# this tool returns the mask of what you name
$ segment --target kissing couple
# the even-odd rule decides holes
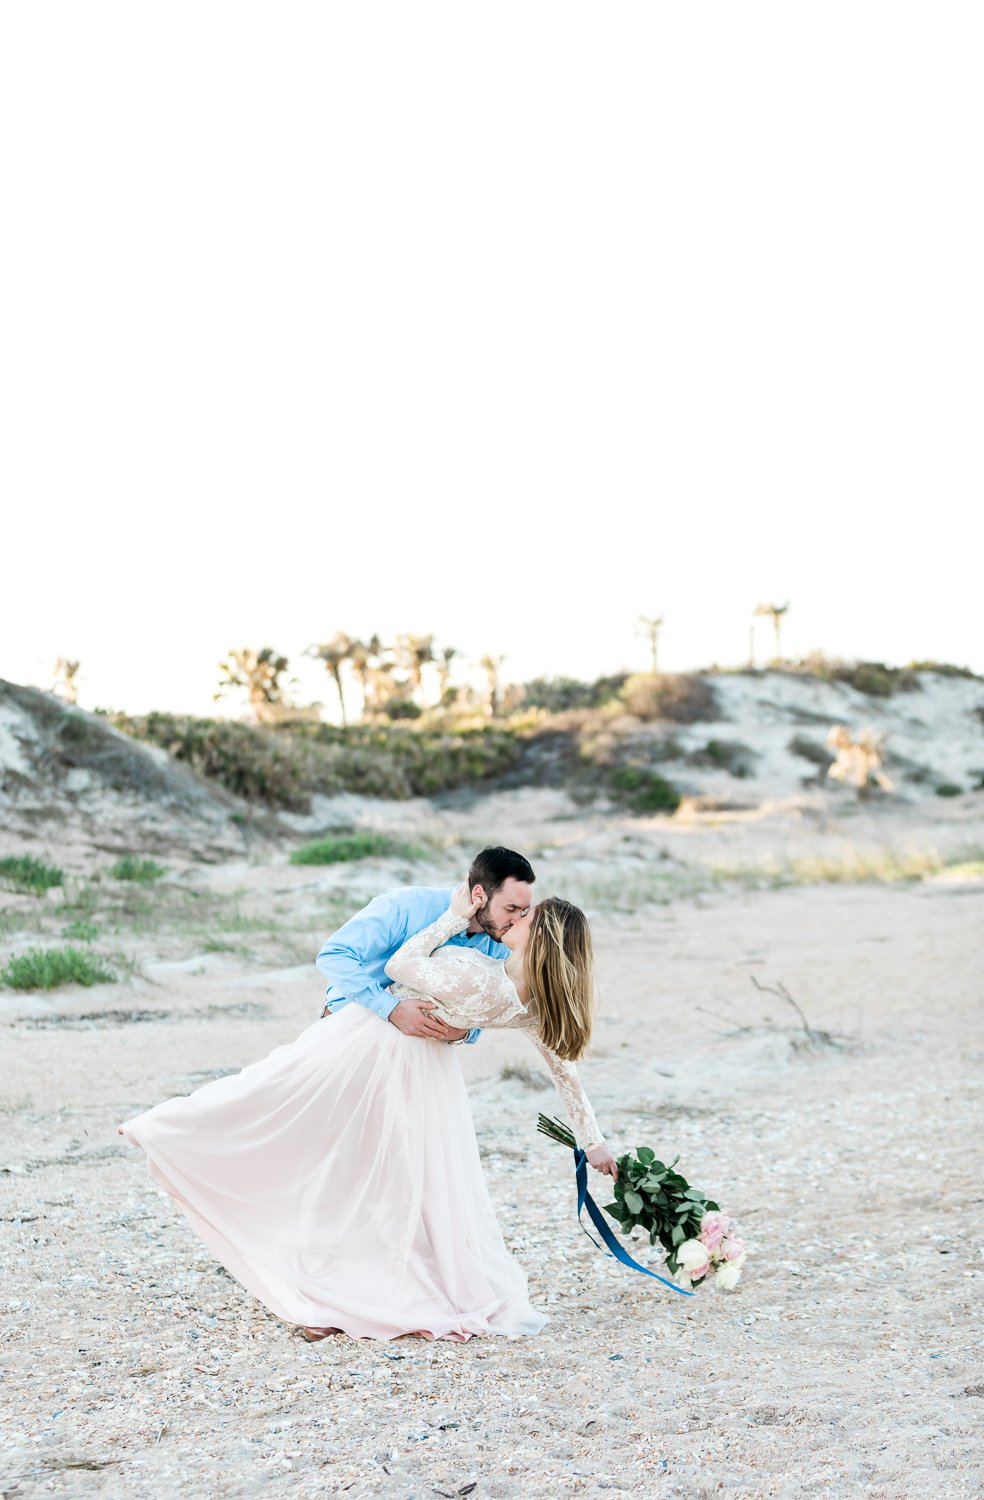
[[[200,1238],[233,1276],[272,1311],[312,1340],[334,1333],[385,1340],[408,1334],[460,1342],[482,1334],[535,1334],[548,1320],[529,1303],[526,1275],[504,1245],[482,1168],[457,1045],[472,1043],[489,1027],[523,1031],[546,1064],[577,1140],[594,1169],[617,1178],[618,1171],[575,1070],[591,1039],[596,994],[590,928],[579,908],[555,896],[533,903],[534,870],[523,855],[499,846],[481,851],[456,889],[406,887],[380,894],[327,939],[315,962],[328,982],[322,1017],[260,1061],[151,1108],[117,1126],[119,1135],[145,1151],[151,1176],[171,1195]]]

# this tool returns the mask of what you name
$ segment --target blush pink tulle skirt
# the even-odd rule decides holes
[[[168,1191],[201,1239],[234,1277],[279,1317],[297,1325],[337,1329],[351,1336],[386,1340],[415,1332],[432,1339],[462,1340],[481,1334],[536,1334],[548,1320],[529,1304],[526,1275],[504,1245],[482,1169],[457,1047],[408,1037],[358,1004],[350,1004],[238,1073],[206,1084],[187,1097],[174,1097],[120,1124],[123,1136],[146,1153],[151,1176]]]

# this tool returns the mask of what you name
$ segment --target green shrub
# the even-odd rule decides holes
[[[573,710],[601,708],[617,698],[627,679],[627,673],[621,673],[588,682],[564,676],[535,679],[522,685],[523,704],[530,707],[540,707],[552,713],[561,713]]]
[[[831,765],[835,758],[826,746],[802,734],[797,733],[790,740],[787,747],[790,752],[821,768],[825,769]]]
[[[746,779],[754,774],[755,752],[742,742],[711,739],[701,748],[691,753],[687,758],[689,764],[702,767],[712,767],[722,769],[739,779]]]
[[[40,893],[50,888],[62,886],[64,879],[63,871],[57,867],[51,866],[31,856],[10,856],[0,860],[0,882],[18,891],[29,893]]]
[[[796,675],[812,675],[827,681],[841,682],[870,697],[887,698],[901,691],[915,691],[921,688],[918,672],[914,667],[905,668],[891,667],[882,662],[870,661],[847,661],[826,657],[820,652],[815,652],[798,662],[786,662],[772,669]]]
[[[99,983],[116,982],[117,975],[89,951],[71,947],[52,949],[32,949],[11,959],[0,972],[0,985],[19,990],[50,989],[60,985],[76,983],[86,987]]]
[[[120,858],[109,871],[110,877],[117,880],[133,882],[141,884],[150,884],[161,878],[167,873],[166,869],[151,859],[128,855]]]
[[[847,669],[838,674],[838,678],[867,696],[885,698],[892,697],[897,691],[911,691],[920,687],[917,674],[901,668],[892,668],[880,662],[859,662],[851,669]]]
[[[620,696],[628,712],[645,721],[664,720],[685,723],[713,720],[717,717],[716,699],[712,687],[701,676],[694,674],[663,674],[643,673],[629,677],[622,688]]]
[[[961,786],[950,782],[939,783],[935,788],[935,792],[937,796],[944,797],[952,797],[962,795],[963,789]]]
[[[69,939],[75,939],[87,942],[93,942],[99,935],[99,928],[94,924],[86,922],[80,919],[76,919],[62,929],[62,936]]]
[[[657,773],[638,766],[627,765],[616,768],[609,780],[609,787],[613,794],[637,813],[673,812],[680,806],[680,795],[668,781]]]
[[[509,729],[493,724],[453,732],[427,725],[379,723],[345,726],[301,722],[270,728],[229,721],[151,714],[139,719],[115,714],[113,723],[127,733],[163,747],[173,756],[247,800],[294,811],[308,812],[312,795],[347,792],[397,799],[434,794],[505,772],[520,757],[520,740]]]
[[[294,851],[290,857],[290,863],[301,865],[322,865],[343,862],[350,862],[373,856],[393,856],[405,858],[419,858],[423,852],[412,845],[393,840],[385,834],[367,833],[355,833],[326,837],[312,842]]]
[[[174,759],[183,762],[203,776],[216,780],[233,794],[274,807],[303,812],[309,810],[314,778],[309,749],[288,733],[229,720],[202,719],[153,712],[143,717],[135,718],[120,714],[112,716],[115,726],[130,735],[165,748]]]
[[[911,672],[930,672],[941,676],[962,678],[974,680],[981,680],[980,676],[969,668],[949,663],[926,660],[924,661],[913,661],[908,664],[907,670]]]

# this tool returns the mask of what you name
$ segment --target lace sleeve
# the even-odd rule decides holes
[[[483,966],[461,961],[449,961],[449,956],[435,953],[451,937],[467,927],[469,918],[457,916],[450,907],[440,918],[404,942],[386,963],[385,970],[388,976],[399,984],[458,1010],[462,1003],[484,993],[489,984],[489,974]]]
[[[536,1033],[531,1033],[534,1044],[545,1062],[564,1108],[568,1115],[576,1140],[581,1148],[587,1150],[604,1143],[604,1138],[573,1062],[563,1060],[544,1044]]]

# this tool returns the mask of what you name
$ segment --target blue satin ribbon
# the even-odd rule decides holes
[[[587,1188],[587,1169],[585,1152],[575,1148],[574,1154],[578,1197],[577,1210],[580,1227],[599,1249],[607,1248],[607,1252],[627,1267],[654,1278],[681,1295],[688,1296],[696,1295],[692,1290],[688,1291],[636,1262],[618,1241]],[[584,1208],[604,1241],[604,1246],[600,1246],[580,1219]]]

